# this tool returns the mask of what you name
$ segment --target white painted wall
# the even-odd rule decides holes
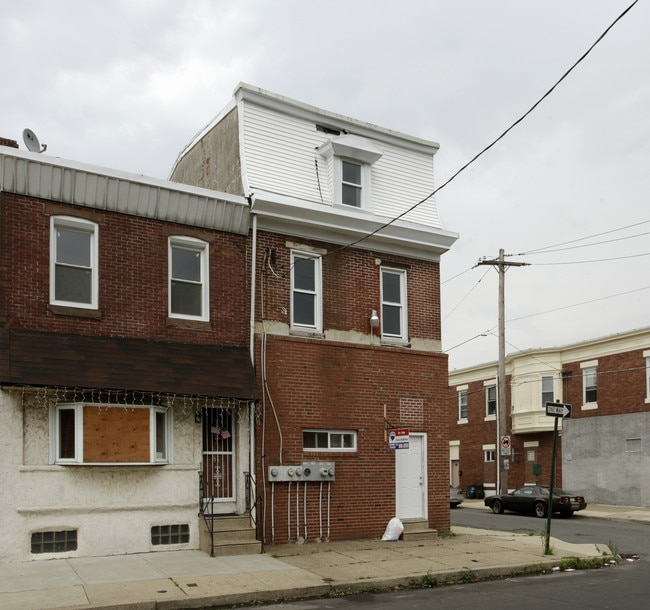
[[[0,561],[21,561],[68,557],[96,556],[182,549],[195,549],[199,547],[199,527],[198,508],[199,480],[198,473],[201,463],[201,425],[194,422],[194,408],[174,407],[174,464],[159,466],[61,466],[49,464],[49,410],[46,398],[14,391],[0,391],[0,485],[3,491],[0,495],[1,530],[4,536],[0,551]],[[30,554],[31,533],[36,530],[78,529],[78,550],[74,552],[50,554]],[[151,525],[189,523],[190,544],[152,546],[150,539]],[[238,420],[239,460],[247,459],[248,417],[244,411]],[[238,505],[243,502],[243,483],[238,490]],[[238,471],[246,470],[247,462],[240,461]],[[235,508],[235,504],[225,507],[231,513]]]

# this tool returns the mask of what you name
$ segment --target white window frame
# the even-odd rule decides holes
[[[81,218],[68,216],[51,216],[50,227],[50,304],[55,305],[87,309],[98,309],[98,287],[99,283],[98,258],[98,224]],[[89,270],[91,274],[90,302],[61,300],[56,299],[56,270],[59,265]],[[60,228],[83,233],[90,235],[89,252],[89,263],[88,267],[62,263],[57,261],[57,250],[58,246],[57,231]]]
[[[496,384],[492,383],[488,383],[485,387],[485,419],[488,420],[495,419],[497,414],[497,403],[498,399],[497,392],[497,388]],[[489,413],[489,403],[494,402],[494,413]],[[492,390],[494,392],[494,396],[492,401],[490,399],[490,393]]]
[[[554,379],[554,375],[543,375],[540,380],[541,386],[541,392],[540,396],[541,404],[541,408],[545,408],[546,402],[554,402],[555,400]],[[551,396],[549,401],[544,395],[549,393],[548,388],[545,392],[545,384],[548,384],[549,382],[551,387],[550,390]]]
[[[381,266],[380,271],[381,311],[381,326],[382,340],[391,342],[407,342],[408,338],[408,311],[407,288],[407,271],[403,269],[395,268],[387,266]],[[386,300],[384,293],[384,274],[398,276],[399,280],[400,302]],[[389,332],[385,329],[387,317],[386,312],[388,308],[397,309],[400,326],[399,333]]]
[[[63,403],[52,405],[50,409],[49,427],[50,449],[50,463],[62,465],[70,464],[81,465],[87,465],[98,464],[91,462],[84,462],[83,411],[84,407],[92,407],[129,409],[142,408],[149,409],[150,415],[149,439],[150,455],[149,462],[101,462],[100,465],[121,466],[128,466],[148,464],[171,464],[173,457],[173,415],[171,409],[167,409],[153,406],[111,405],[103,405],[91,403]],[[74,415],[74,456],[67,458],[60,457],[61,450],[60,439],[60,411],[72,411]],[[163,434],[164,452],[158,452],[158,445],[157,426],[161,413],[164,420],[164,429]]]
[[[303,429],[303,452],[357,452],[357,431],[351,430],[338,430],[316,429]],[[327,447],[306,447],[304,444],[304,433],[312,433],[316,434],[327,435]],[[344,436],[349,437],[352,441],[352,447],[343,447],[333,446],[332,441],[334,437],[342,437]]]
[[[310,332],[322,332],[322,255],[299,250],[291,250],[291,329]],[[313,289],[307,289],[295,286],[295,270],[296,260],[312,260],[314,264],[314,285]],[[314,320],[313,325],[295,321],[295,314],[294,297],[299,294],[310,295],[313,299],[313,316]]]
[[[185,236],[175,235],[169,237],[168,244],[168,314],[170,318],[204,321],[209,321],[209,244],[205,241],[196,238]],[[201,311],[200,315],[195,315],[179,312],[172,311],[172,281],[180,281],[188,284],[201,285],[201,295],[200,299]],[[191,251],[200,255],[200,279],[196,281],[173,277],[173,253],[175,248]]]
[[[494,463],[496,460],[496,449],[484,449],[484,463]]]
[[[583,385],[583,404],[582,409],[597,409],[598,405],[597,400],[597,361],[589,361],[581,364]],[[587,401],[587,390],[594,388],[596,392],[596,401]],[[588,385],[589,380],[593,377],[594,383],[593,385]]]
[[[469,410],[468,409],[468,392],[467,388],[457,389],[458,397],[458,423],[467,423],[468,421]],[[465,415],[463,417],[463,406],[465,411]]]
[[[373,142],[365,138],[351,134],[342,134],[327,140],[317,147],[318,152],[332,163],[333,195],[333,203],[348,208],[355,207],[348,204],[343,204],[342,192],[343,180],[343,169],[342,162],[346,161],[361,166],[360,200],[358,209],[369,211],[372,207],[371,182],[373,164],[382,157],[383,153]]]
[[[367,164],[355,159],[342,157],[337,157],[334,161],[335,199],[336,203],[345,207],[366,210],[371,209],[371,167]],[[360,181],[358,184],[344,181],[343,174],[343,162],[359,166],[360,170]],[[343,185],[353,186],[359,190],[359,205],[357,206],[343,202]]]

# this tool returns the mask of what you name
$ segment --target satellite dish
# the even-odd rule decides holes
[[[33,152],[42,153],[47,149],[47,145],[44,144],[42,148],[41,147],[39,140],[35,133],[29,129],[24,129],[23,133],[23,137],[25,144],[29,151]]]

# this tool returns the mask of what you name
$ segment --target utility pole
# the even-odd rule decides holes
[[[505,272],[508,267],[529,265],[528,263],[516,262],[505,262],[504,249],[500,249],[498,259],[481,259],[476,265],[489,265],[496,266],[499,274],[498,321],[498,368],[497,387],[498,391],[497,406],[497,449],[498,463],[497,482],[499,493],[508,493],[508,471],[505,467],[505,458],[501,454],[501,437],[508,434],[507,429],[506,389],[505,374]]]

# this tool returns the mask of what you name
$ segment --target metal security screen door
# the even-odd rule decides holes
[[[234,458],[234,443],[233,414],[231,409],[211,408],[204,408],[202,412],[203,462],[203,492],[204,498],[212,498],[216,501],[234,501],[235,497]]]

